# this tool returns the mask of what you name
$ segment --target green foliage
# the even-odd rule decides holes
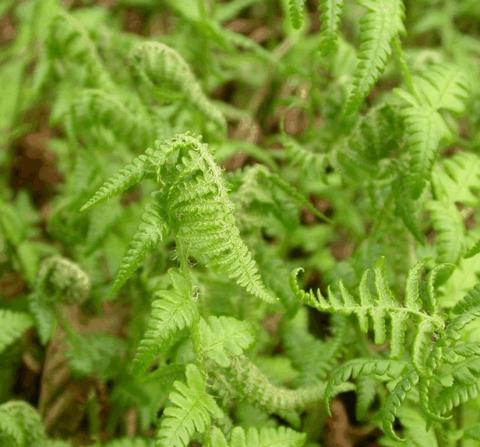
[[[23,333],[32,326],[32,319],[27,313],[23,313],[6,310],[0,310],[0,325],[2,329],[0,335],[0,353],[22,336]]]
[[[205,383],[200,371],[193,365],[191,364],[186,366],[186,384],[181,382],[175,382],[174,386],[175,390],[168,396],[173,406],[167,406],[157,436],[157,445],[164,447],[184,447],[188,445],[192,437],[195,432],[202,433],[206,430],[206,427],[210,424],[211,418],[218,418],[222,417],[222,411],[217,405],[212,397],[207,394],[205,387]]]
[[[113,1],[7,0],[0,3],[0,143],[0,446],[13,447],[191,447],[314,447],[337,444],[393,446],[477,447],[480,419],[480,212],[480,117],[478,1],[335,0],[208,0],[125,0]]]

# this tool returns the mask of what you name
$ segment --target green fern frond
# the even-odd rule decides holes
[[[402,378],[390,393],[384,406],[381,411],[381,416],[383,429],[386,434],[394,439],[401,440],[394,431],[393,425],[399,409],[410,391],[413,388],[418,384],[419,378],[418,374],[413,369],[402,376]]]
[[[270,413],[277,413],[281,414],[288,411],[301,408],[311,403],[320,401],[323,397],[325,388],[325,383],[320,383],[295,389],[291,389],[275,386],[268,379],[249,359],[243,356],[239,356],[232,358],[230,367],[226,371],[226,378],[232,384],[235,389],[237,394],[248,402],[265,410]]]
[[[327,410],[330,414],[330,403],[334,395],[338,392],[338,388],[350,380],[354,380],[361,376],[377,377],[377,379],[391,381],[402,376],[403,372],[407,367],[407,363],[402,361],[386,359],[368,359],[358,358],[347,362],[334,370],[327,384],[324,397]]]
[[[40,416],[34,408],[26,402],[13,400],[0,405],[0,445],[7,447],[30,447],[34,446],[43,447],[46,440],[44,429],[41,421]]]
[[[126,253],[123,257],[110,292],[113,297],[131,276],[140,266],[149,252],[156,248],[169,232],[158,204],[156,201],[153,201],[146,205],[141,218],[141,222],[136,232],[133,236]]]
[[[102,127],[114,132],[120,141],[128,142],[135,149],[142,149],[153,143],[155,136],[153,125],[149,116],[137,109],[132,111],[116,96],[108,93],[102,90],[89,89],[85,89],[78,98],[73,101],[70,109],[74,132],[81,137],[82,133],[91,129]]]
[[[205,96],[200,85],[196,79],[189,66],[180,54],[173,49],[164,44],[157,42],[146,42],[137,46],[133,51],[131,57],[131,67],[134,72],[144,84],[147,87],[151,88],[153,92],[165,89],[175,92],[180,92],[186,100],[192,103],[195,107],[218,127],[223,131],[226,127],[225,118],[215,105]]]
[[[90,279],[86,273],[76,264],[68,259],[58,256],[53,256],[43,261],[38,272],[33,291],[29,297],[29,308],[34,317],[40,339],[43,344],[47,343],[53,333],[56,322],[56,315],[55,310],[59,303],[73,304],[74,303],[81,303],[87,299],[90,292]]]
[[[210,316],[207,321],[203,319],[200,320],[199,325],[200,341],[202,354],[208,357],[217,363],[222,367],[226,367],[230,366],[230,357],[239,355],[253,343],[254,339],[251,326],[246,322],[230,317],[223,316],[219,317]]]
[[[446,330],[447,336],[453,339],[459,339],[459,333],[463,328],[476,319],[480,317],[480,284],[476,284],[453,308],[452,311],[453,317],[449,322]]]
[[[420,349],[428,345],[429,332],[443,327],[443,319],[426,311],[423,304],[419,299],[418,292],[421,270],[424,265],[421,261],[409,273],[404,303],[402,304],[397,301],[387,284],[381,260],[374,269],[374,275],[376,295],[373,295],[370,289],[370,271],[366,270],[362,277],[359,287],[359,301],[351,295],[342,283],[339,284],[340,295],[335,294],[330,287],[327,300],[318,290],[316,297],[312,291],[307,293],[300,289],[296,279],[299,270],[293,271],[291,279],[291,287],[298,298],[306,304],[322,312],[347,314],[352,314],[357,317],[360,328],[364,333],[369,331],[369,316],[373,323],[374,340],[376,344],[383,344],[387,337],[387,325],[390,321],[390,345],[392,357],[399,358],[405,345],[405,335],[408,329],[408,321],[414,318],[421,329],[417,331],[414,344],[420,357]]]
[[[48,43],[48,48],[51,56],[67,62],[70,66],[70,70],[73,72],[79,68],[86,69],[87,73],[86,84],[92,86],[96,85],[104,87],[110,88],[112,84],[112,80],[103,63],[94,44],[81,24],[74,16],[66,12],[61,12],[53,18],[50,24]]]
[[[163,415],[157,435],[157,443],[158,447],[186,447],[189,443],[195,433],[204,433],[211,423],[212,418],[220,418],[224,415],[221,410],[210,395],[206,391],[204,378],[201,373],[195,365],[189,364],[186,368],[186,384],[178,381],[174,383],[175,390],[170,393],[169,399],[172,404],[165,409]]]
[[[154,149],[147,149],[147,151],[136,158],[130,163],[124,167],[115,175],[110,179],[81,207],[80,211],[84,211],[100,202],[111,198],[122,193],[138,183],[147,175],[147,171]]]
[[[335,52],[337,47],[337,42],[342,14],[344,5],[344,0],[319,0],[318,4],[318,8],[320,15],[320,51],[323,56],[328,56]]]
[[[377,382],[374,378],[370,377],[363,376],[359,376],[356,381],[356,402],[355,413],[358,420],[364,420],[367,414],[369,408],[374,401],[377,391],[378,386]]]
[[[26,313],[0,309],[0,353],[4,351],[9,346],[21,337],[24,332],[32,326],[33,322],[30,316]]]
[[[251,427],[245,430],[243,427],[235,427],[230,434],[230,442],[228,442],[224,435],[218,428],[214,427],[210,434],[209,447],[303,447],[306,439],[304,435],[286,427],[261,427],[263,428]]]
[[[438,163],[433,172],[432,181],[435,196],[438,200],[453,203],[459,203],[473,207],[478,204],[478,192],[480,180],[480,158],[475,154],[468,152],[458,152],[450,158],[443,159]]]
[[[422,107],[412,106],[405,109],[403,112],[408,143],[408,149],[410,156],[410,163],[408,176],[410,179],[411,193],[414,198],[418,198],[426,185],[429,178],[441,142],[449,139],[450,133],[443,119],[439,113]]]
[[[247,247],[241,238],[233,214],[233,205],[229,198],[220,169],[214,160],[207,147],[195,137],[185,134],[155,144],[155,150],[149,149],[102,186],[98,192],[84,205],[83,209],[123,191],[139,181],[147,175],[155,179],[161,188],[155,195],[158,200],[158,209],[162,209],[170,230],[174,232],[177,246],[188,254],[198,258],[201,262],[215,270],[226,274],[253,295],[272,303],[277,300],[263,285],[255,263]]]
[[[289,14],[290,22],[295,29],[300,29],[303,24],[304,20],[305,8],[305,0],[288,0],[288,10]]]
[[[413,82],[418,95],[415,97],[401,90],[396,92],[404,101],[406,105],[403,110],[407,139],[407,148],[410,155],[409,177],[411,178],[411,193],[414,198],[419,197],[430,178],[432,169],[440,144],[446,141],[451,137],[451,133],[446,124],[440,112],[445,111],[459,113],[463,110],[469,89],[467,82],[459,70],[445,64],[434,64],[417,76]]]
[[[455,205],[452,203],[437,201],[430,201],[426,208],[430,211],[434,230],[436,233],[436,245],[438,253],[438,261],[445,263],[457,263],[463,252],[464,248],[464,226],[462,217]]]
[[[155,295],[149,320],[146,331],[139,345],[132,365],[134,372],[139,373],[144,372],[148,367],[153,359],[160,353],[166,342],[177,332],[185,328],[190,327],[197,315],[194,293],[190,279],[180,272],[175,270],[170,270],[169,275],[173,288],[170,290],[164,290],[158,291]]]
[[[360,46],[357,66],[353,75],[353,85],[344,109],[344,115],[349,116],[357,110],[383,72],[392,52],[392,42],[395,37],[404,31],[403,21],[404,11],[403,2],[399,0],[362,0],[361,4],[367,9],[360,22]]]

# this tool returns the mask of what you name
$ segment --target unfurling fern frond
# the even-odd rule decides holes
[[[256,265],[247,247],[241,238],[233,214],[233,205],[229,199],[220,168],[215,162],[206,145],[201,143],[198,138],[185,134],[161,142],[157,142],[154,149],[149,149],[102,186],[98,192],[90,199],[82,209],[88,208],[98,202],[120,193],[147,176],[156,179],[160,187],[153,197],[164,218],[157,226],[162,227],[166,222],[170,231],[174,233],[178,249],[197,258],[207,266],[227,275],[250,293],[268,302],[277,301],[263,284]],[[129,272],[133,270],[127,262],[124,266],[124,271]]]
[[[405,343],[405,336],[408,329],[408,321],[415,320],[419,329],[416,334],[414,344],[417,353],[418,367],[420,368],[424,359],[419,357],[424,347],[429,345],[429,337],[431,333],[442,328],[444,323],[442,318],[435,314],[430,314],[420,296],[419,289],[420,276],[425,263],[420,262],[409,272],[405,294],[405,299],[403,303],[398,302],[387,284],[383,267],[383,260],[377,264],[374,270],[375,295],[372,294],[370,286],[370,273],[368,269],[363,275],[359,287],[359,300],[352,296],[342,283],[339,284],[340,294],[338,295],[329,288],[327,300],[318,290],[316,297],[312,291],[307,293],[300,289],[296,280],[298,270],[293,272],[292,281],[292,288],[298,297],[306,304],[317,309],[321,312],[338,313],[357,316],[361,331],[367,332],[369,328],[369,316],[373,323],[374,341],[378,344],[384,343],[387,338],[387,324],[390,323],[390,347],[392,357],[397,358],[401,356]]]
[[[30,295],[29,302],[30,309],[34,317],[39,334],[41,342],[45,344],[51,337],[54,329],[56,320],[55,309],[57,305],[61,302],[69,304],[81,303],[87,299],[90,291],[90,280],[88,276],[78,265],[67,259],[59,256],[54,256],[45,260],[42,264],[39,270],[32,294]]]
[[[180,93],[186,100],[190,102],[202,113],[218,127],[222,130],[226,127],[225,120],[222,114],[219,110],[204,94],[201,87],[187,63],[179,53],[164,44],[156,42],[146,42],[137,46],[133,51],[131,58],[131,67],[135,74],[141,80],[145,87],[152,89],[153,93],[165,90]]]
[[[153,143],[155,136],[154,128],[150,118],[147,113],[143,113],[139,110],[131,110],[117,97],[102,90],[85,89],[78,98],[74,100],[70,108],[71,112],[71,118],[74,132],[81,138],[85,131],[102,127],[114,133],[118,138],[118,140],[128,142],[133,149],[142,149]]]
[[[344,0],[319,0],[318,7],[320,15],[320,50],[323,56],[327,56],[336,51],[337,46],[337,42],[344,3]]]
[[[26,313],[0,309],[0,354],[9,346],[21,337],[24,332],[32,326],[33,322],[30,316]]]
[[[10,401],[0,405],[0,445],[7,447],[29,447],[34,446],[43,447],[46,442],[46,437],[42,423],[39,415],[35,409],[27,403],[22,401]]]
[[[432,169],[440,144],[450,139],[450,132],[440,112],[445,111],[456,113],[461,113],[464,108],[465,101],[468,96],[469,88],[468,83],[462,73],[456,68],[443,64],[436,64],[431,66],[414,79],[416,97],[402,90],[398,91],[399,96],[405,101],[405,106],[402,112],[404,116],[408,150],[410,157],[409,175],[411,184],[411,193],[414,198],[419,197],[430,178]]]
[[[180,272],[175,270],[170,270],[169,273],[173,288],[172,290],[161,290],[156,293],[153,303],[150,317],[145,334],[141,341],[136,353],[133,363],[133,368],[135,372],[142,372],[146,370],[155,356],[159,354],[174,334],[182,329],[190,327],[197,314],[194,292],[190,279]]]
[[[219,317],[210,316],[207,321],[201,319],[199,323],[200,342],[202,354],[208,357],[223,367],[228,367],[231,361],[230,357],[239,355],[252,344],[254,340],[251,326],[246,322],[230,317],[223,316]]]
[[[189,443],[195,433],[204,433],[210,425],[212,418],[221,418],[223,413],[214,400],[207,392],[204,378],[201,373],[195,365],[191,364],[186,367],[186,384],[178,381],[174,383],[174,390],[169,394],[169,399],[172,404],[165,409],[157,435],[157,443],[158,447],[186,447]]]
[[[288,9],[290,21],[292,25],[295,29],[299,29],[303,25],[305,12],[305,0],[289,0],[288,5]]]
[[[237,356],[232,359],[229,368],[225,370],[225,375],[226,379],[233,387],[237,395],[248,402],[265,410],[270,413],[282,414],[287,411],[302,408],[311,403],[317,402],[323,399],[325,388],[324,382],[295,389],[286,388],[273,385],[265,375],[261,372],[257,366],[244,356]]]
[[[303,447],[305,440],[305,435],[285,427],[272,428],[274,427],[263,427],[261,428],[251,427],[246,430],[241,427],[236,427],[231,431],[229,443],[224,435],[218,428],[214,427],[211,431],[208,447]]]
[[[69,66],[71,71],[79,71],[79,67],[86,71],[86,79],[83,81],[88,85],[95,86],[110,87],[112,84],[112,79],[106,70],[104,65],[93,42],[88,35],[86,30],[76,18],[66,12],[62,12],[55,17],[50,24],[50,32],[48,42],[48,49],[53,58],[57,58],[66,62]]]
[[[402,0],[362,0],[361,3],[367,10],[360,22],[360,46],[357,66],[353,75],[353,86],[344,109],[344,115],[349,116],[357,110],[383,72],[390,56],[392,51],[392,42],[394,38],[404,31],[403,18],[405,12]]]

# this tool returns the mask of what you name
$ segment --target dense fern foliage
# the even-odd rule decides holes
[[[0,264],[0,447],[351,447],[358,446],[477,447],[480,441],[480,122],[480,8],[476,0],[3,0],[0,4]]]

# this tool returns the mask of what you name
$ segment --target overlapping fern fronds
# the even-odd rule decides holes
[[[120,193],[147,177],[154,177],[161,188],[152,196],[154,209],[161,210],[161,214],[157,211],[155,215],[148,213],[149,220],[140,226],[138,232],[134,237],[135,242],[127,253],[115,282],[115,289],[121,286],[138,266],[141,259],[167,229],[174,234],[178,249],[197,258],[209,267],[226,274],[250,293],[268,302],[272,302],[276,300],[263,284],[254,261],[247,247],[241,238],[233,214],[233,206],[229,198],[220,170],[209,151],[208,147],[196,137],[184,134],[162,142],[157,142],[154,149],[149,149],[124,168],[116,175],[104,184],[94,196],[84,205],[84,209]]]

